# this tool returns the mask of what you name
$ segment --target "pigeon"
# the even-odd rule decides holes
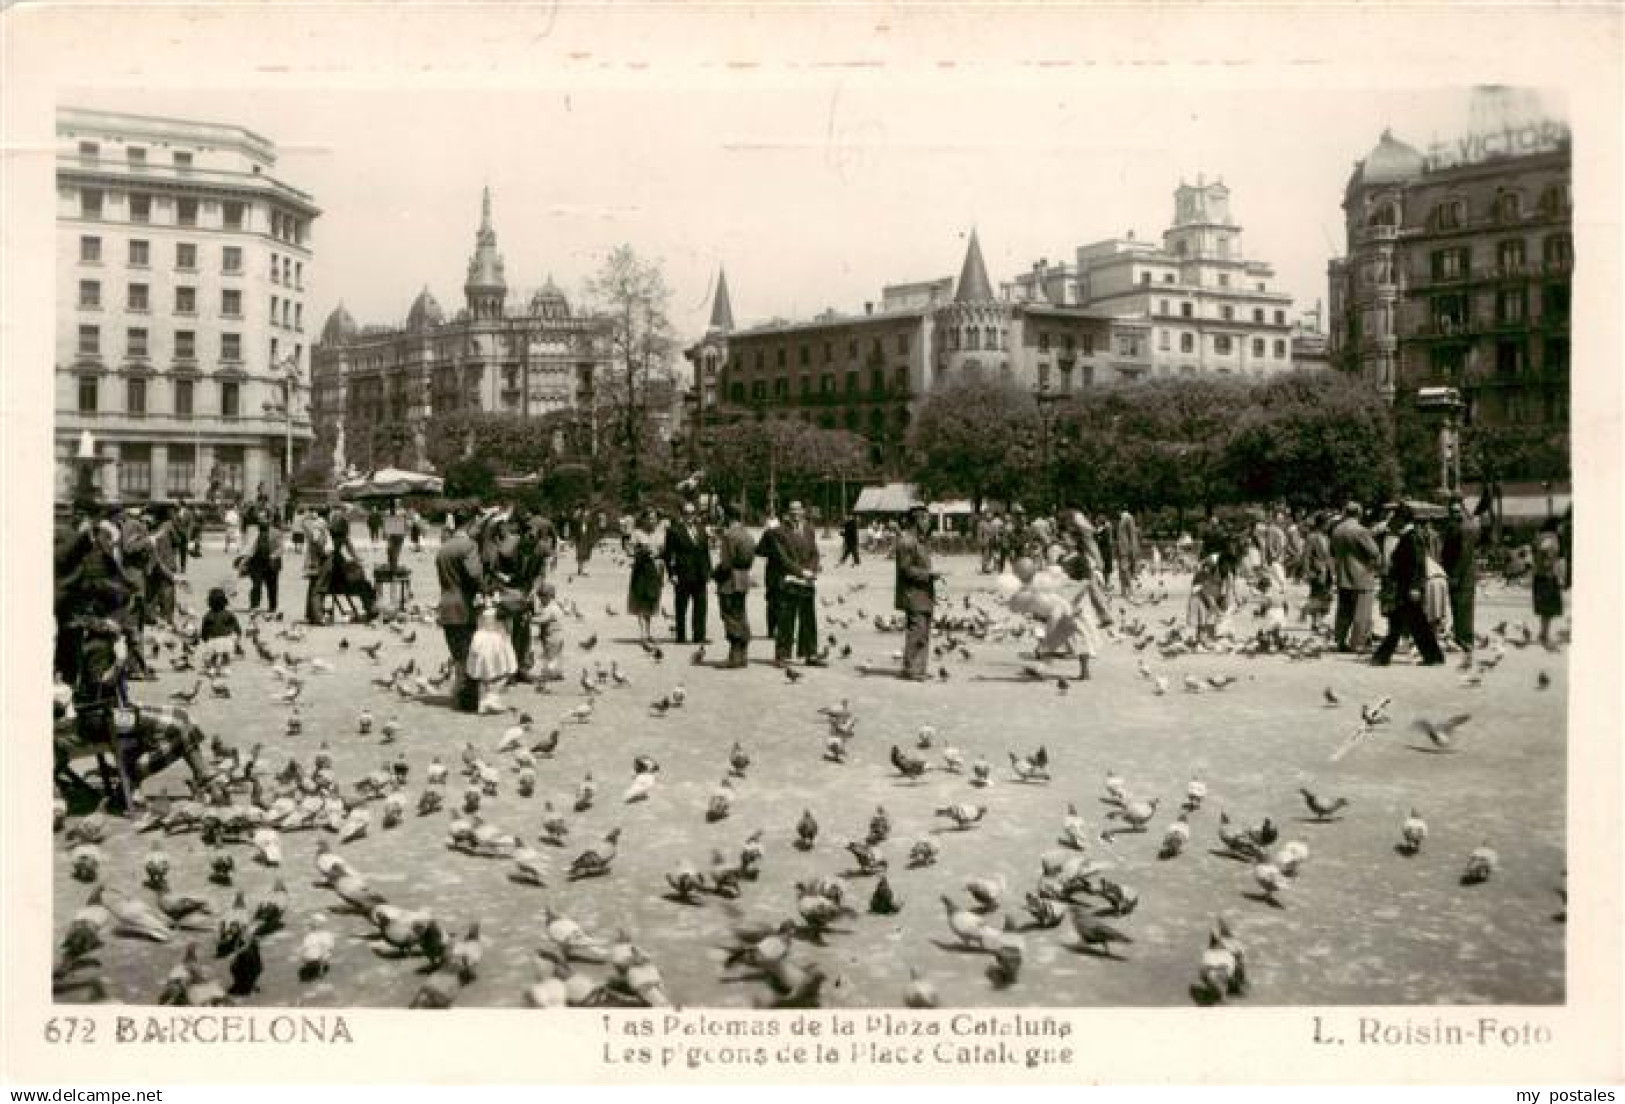
[[[1264,899],[1272,904],[1279,904],[1277,896],[1287,885],[1287,876],[1274,862],[1259,862],[1253,866],[1253,877],[1255,882],[1263,892]]]
[[[1127,824],[1127,831],[1136,832],[1143,832],[1146,826],[1156,815],[1159,798],[1150,799],[1132,799],[1107,813],[1108,819],[1119,819]]]
[[[1548,671],[1543,670],[1538,673],[1536,685],[1538,690],[1545,690],[1549,689],[1552,683],[1552,679]]]
[[[1086,850],[1090,837],[1086,824],[1074,804],[1069,802],[1066,807],[1066,812],[1059,841],[1064,845],[1080,851]]]
[[[1032,756],[1020,756],[1013,752],[1008,753],[1012,768],[1018,780],[1024,782],[1048,781],[1050,776],[1047,770],[1047,755],[1043,755],[1042,747],[1040,753]]]
[[[1498,867],[1498,856],[1495,850],[1490,847],[1486,841],[1470,853],[1468,860],[1460,879],[1462,885],[1475,885],[1487,881]]]
[[[1385,696],[1370,704],[1363,704],[1361,708],[1362,719],[1367,726],[1374,726],[1386,723],[1390,720],[1388,710],[1392,703],[1392,698]]]
[[[964,889],[976,901],[980,911],[993,911],[999,907],[1007,887],[1002,875],[994,878],[982,877],[970,879],[964,885]]]
[[[596,797],[596,784],[593,779],[590,770],[578,785],[573,809],[578,813],[586,811],[592,807]]]
[[[958,830],[965,830],[982,820],[988,808],[982,805],[966,803],[955,803],[944,807],[940,807],[935,810],[935,816],[950,819]]]
[[[1167,828],[1162,839],[1158,854],[1159,859],[1167,860],[1178,856],[1189,842],[1190,832],[1187,813],[1183,813]]]
[[[264,968],[257,936],[250,936],[247,941],[231,958],[229,970],[233,982],[228,992],[233,996],[243,997],[251,995],[258,990],[258,982]]]
[[[927,769],[927,761],[923,758],[911,755],[905,752],[897,745],[893,743],[890,753],[890,762],[906,779],[917,780],[923,776]]]
[[[902,909],[902,901],[896,896],[888,879],[882,874],[870,898],[868,909],[870,913],[880,915],[894,915]]]
[[[1415,854],[1419,852],[1428,835],[1428,826],[1416,809],[1412,808],[1401,826],[1402,840],[1401,849],[1408,854]]]
[[[736,739],[733,744],[728,757],[730,773],[739,778],[744,778],[751,763],[751,757]]]
[[[805,809],[796,825],[797,840],[796,845],[800,850],[810,850],[815,843],[819,830],[819,826],[810,809]]]
[[[941,850],[933,840],[918,840],[911,846],[909,854],[909,867],[916,868],[934,865]]]
[[[1113,944],[1133,944],[1133,939],[1119,929],[1094,918],[1086,906],[1075,905],[1068,911],[1074,930],[1080,942],[1079,949],[1106,957],[1116,957],[1111,950]]]
[[[480,932],[480,923],[476,920],[470,924],[464,936],[452,944],[447,960],[460,981],[465,986],[475,980],[484,952],[485,944]]]
[[[1340,796],[1332,799],[1325,799],[1317,795],[1306,787],[1301,787],[1299,791],[1315,820],[1324,821],[1329,819],[1348,806],[1348,799]]]
[[[970,910],[961,908],[949,897],[945,895],[940,898],[943,905],[950,930],[962,945],[981,949],[987,937],[987,929],[981,916]]]
[[[1443,749],[1452,748],[1454,741],[1454,734],[1457,729],[1471,719],[1471,714],[1457,714],[1443,721],[1436,722],[1425,718],[1419,718],[1415,723],[1415,728],[1426,734],[1435,747]]]
[[[310,981],[325,976],[329,970],[336,941],[331,932],[319,930],[308,933],[301,942],[299,953],[299,977],[303,980]]]
[[[1325,703],[1328,707],[1335,707],[1341,704],[1341,698],[1332,687],[1328,686],[1323,690],[1323,696]]]
[[[616,855],[621,829],[617,826],[609,831],[597,847],[589,848],[581,853],[573,860],[569,869],[569,876],[572,880],[576,879],[601,876],[609,873],[614,859]]]
[[[1208,796],[1208,787],[1201,779],[1193,777],[1187,785],[1186,796],[1181,808],[1187,813],[1199,810]]]
[[[939,1006],[940,998],[936,988],[929,982],[923,979],[916,968],[910,966],[910,982],[905,991],[904,1002],[905,1006],[912,1009],[933,1009]]]

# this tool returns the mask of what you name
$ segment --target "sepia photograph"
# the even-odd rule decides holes
[[[42,878],[25,899],[48,955],[8,959],[8,974],[52,1019],[135,1043],[347,1044],[382,1012],[550,1011],[595,1073],[759,1075],[804,1013],[819,1012],[843,1078],[917,1062],[977,1079],[1077,1072],[1080,1013],[1166,1011],[1203,1033],[1251,1012],[1292,1013],[1294,1045],[1502,1055],[1589,1043],[1555,1035],[1591,960],[1570,941],[1569,890],[1618,938],[1618,874],[1583,854],[1618,855],[1618,709],[1573,725],[1570,705],[1617,650],[1618,381],[1587,408],[1579,377],[1616,374],[1619,349],[1581,331],[1618,296],[1619,194],[1586,183],[1586,165],[1618,166],[1616,89],[1602,111],[1572,74],[1488,66],[1192,83],[1042,50],[978,69],[969,36],[892,72],[820,37],[788,67],[730,48],[566,60],[504,79],[322,80],[311,72],[54,78],[32,97],[28,164],[51,208],[23,210],[49,284],[32,292],[39,452],[6,521],[51,544],[5,570],[42,615],[5,633],[37,654],[7,703],[52,726],[51,754],[8,752],[7,784],[51,822],[9,837]],[[1606,814],[1577,824],[1576,761],[1599,753]]]

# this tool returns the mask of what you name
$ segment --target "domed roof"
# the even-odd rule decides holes
[[[1378,144],[1366,158],[1361,166],[1361,182],[1368,185],[1400,182],[1413,179],[1421,174],[1425,162],[1422,154],[1412,147],[1394,138],[1391,131],[1385,129]]]
[[[417,331],[444,323],[443,311],[426,286],[412,302],[407,319],[407,330]]]
[[[544,286],[532,295],[528,309],[530,315],[547,319],[568,319],[570,315],[570,307],[566,297],[549,275]]]
[[[321,341],[325,344],[342,343],[354,337],[358,332],[358,326],[341,301],[329,315],[322,329]]]

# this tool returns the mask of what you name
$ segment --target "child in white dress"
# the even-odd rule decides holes
[[[476,630],[470,646],[467,664],[468,676],[479,685],[479,713],[496,713],[504,710],[499,691],[517,669],[516,655],[507,631],[498,616],[496,604],[488,598],[482,599]]]

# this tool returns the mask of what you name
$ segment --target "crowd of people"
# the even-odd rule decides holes
[[[718,668],[745,669],[753,636],[746,600],[760,582],[773,667],[822,666],[817,591],[824,568],[816,525],[798,501],[753,533],[737,505],[686,492],[666,515],[651,507],[613,524],[604,512],[582,509],[555,519],[512,506],[452,510],[438,526],[400,505],[362,510],[321,506],[279,513],[263,498],[225,512],[225,549],[247,586],[247,610],[279,618],[283,559],[303,554],[305,622],[326,624],[343,603],[351,619],[366,622],[378,617],[379,584],[411,574],[399,561],[408,539],[416,551],[431,528],[440,534],[433,561],[440,592],[435,616],[445,636],[455,709],[497,711],[507,683],[560,679],[566,610],[552,581],[563,545],[574,546],[574,572],[585,576],[600,541],[616,534],[629,569],[625,608],[644,647],[654,647],[668,583],[675,601],[675,642],[709,645],[712,589],[727,648]],[[1074,657],[1085,680],[1113,618],[1113,595],[1131,601],[1144,580],[1174,566],[1191,574],[1184,633],[1198,649],[1228,635],[1244,594],[1259,605],[1265,635],[1280,643],[1288,627],[1287,589],[1305,587],[1298,620],[1317,632],[1328,622],[1333,647],[1387,665],[1408,638],[1423,665],[1443,664],[1445,649],[1473,650],[1481,537],[1478,519],[1455,498],[1442,519],[1418,519],[1405,503],[1369,512],[1359,504],[1299,516],[1280,509],[1229,521],[1210,519],[1172,544],[1144,541],[1132,513],[1095,517],[1073,505],[1046,516],[988,512],[975,518],[973,530],[981,572],[1000,575],[1010,610],[1039,624],[1036,660]],[[151,677],[141,644],[146,627],[161,626],[204,639],[206,664],[227,662],[226,647],[241,648],[241,633],[224,590],[212,592],[201,623],[185,624],[175,598],[189,558],[201,555],[202,519],[183,504],[78,515],[57,549],[55,670],[80,736],[88,722],[108,741],[112,726],[95,719],[127,706],[127,683]],[[922,505],[893,521],[882,533],[896,570],[893,605],[905,639],[899,678],[924,681],[941,575],[933,568],[933,519]],[[1568,582],[1570,516],[1549,520],[1527,552],[1533,607],[1546,646]],[[840,566],[861,564],[863,527],[850,515],[839,524]],[[364,524],[372,547],[385,546],[385,561],[370,572],[351,535],[351,524]],[[188,753],[184,724],[167,729],[171,761]],[[1379,612],[1387,625],[1380,641],[1373,632]]]

